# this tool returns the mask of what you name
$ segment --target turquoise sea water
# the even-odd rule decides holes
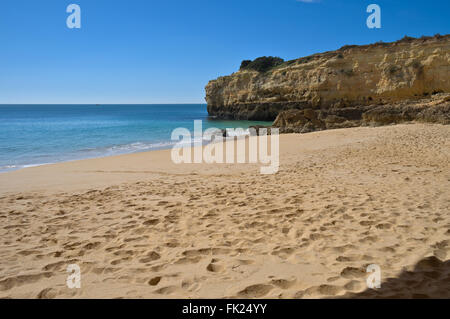
[[[251,125],[258,124],[268,125],[268,122],[241,121],[225,121],[208,119],[206,105],[199,104],[195,105],[187,105],[0,105],[0,172],[32,166],[80,159],[106,156],[165,148],[169,148],[177,142],[171,141],[172,130],[178,127],[185,127],[193,132],[194,120],[203,120],[203,130],[212,127],[221,128],[234,128],[238,127],[247,128]]]

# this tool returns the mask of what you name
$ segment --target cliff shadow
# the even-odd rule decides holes
[[[450,298],[450,260],[442,261],[433,256],[422,259],[417,263],[412,271],[403,271],[398,277],[382,280],[381,288],[377,289],[368,289],[359,293],[348,293],[341,298],[372,299],[376,298],[395,299],[403,298],[412,299],[426,299],[430,298],[437,299],[446,299]]]

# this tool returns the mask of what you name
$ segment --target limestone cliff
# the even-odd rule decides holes
[[[300,127],[304,131],[337,127],[345,127],[370,123],[381,124],[411,120],[419,120],[444,123],[450,123],[449,115],[450,71],[450,35],[417,38],[406,38],[393,43],[379,43],[362,46],[346,46],[336,51],[327,52],[285,62],[265,72],[242,70],[233,74],[210,81],[206,87],[206,98],[209,114],[218,118],[260,120],[276,120],[274,125],[281,127]]]

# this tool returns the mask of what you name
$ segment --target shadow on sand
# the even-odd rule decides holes
[[[419,299],[432,298],[446,299],[450,298],[450,260],[442,261],[433,256],[422,259],[416,264],[413,271],[403,271],[397,278],[390,278],[383,280],[380,289],[368,289],[359,293],[348,293],[342,298],[362,298],[366,299],[379,298],[415,298]]]

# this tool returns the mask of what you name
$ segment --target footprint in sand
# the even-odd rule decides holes
[[[160,282],[162,278],[160,276],[156,276],[158,277],[155,277],[149,280],[148,283],[149,285],[154,286],[158,285]]]
[[[215,273],[220,272],[224,269],[224,267],[220,265],[215,264],[215,262],[212,262],[206,267],[207,271]]]
[[[157,294],[168,295],[173,293],[179,290],[180,289],[176,286],[168,286],[159,289],[154,292]]]
[[[239,297],[248,298],[260,298],[266,295],[273,289],[273,285],[261,284],[255,284],[257,285],[252,285],[247,287],[239,292],[238,295]]]
[[[146,263],[157,260],[161,258],[160,254],[154,251],[150,251],[145,258],[140,259],[139,262],[144,263]]]
[[[316,298],[326,296],[331,296],[329,297],[335,296],[344,291],[343,287],[332,285],[323,284],[325,285],[323,285],[311,287],[303,291],[300,291],[295,294],[294,298]]]
[[[361,278],[366,276],[366,272],[364,269],[360,268],[350,267],[346,267],[341,271],[341,275],[342,277],[350,279],[355,278]]]
[[[144,222],[143,221],[143,225],[148,226],[152,226],[156,225],[161,221],[158,219],[150,219],[148,220]]]
[[[288,289],[294,286],[296,282],[296,279],[289,280],[283,279],[273,279],[270,283],[282,289]]]

